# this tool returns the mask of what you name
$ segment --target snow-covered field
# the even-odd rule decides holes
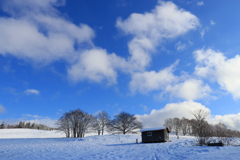
[[[65,134],[63,132],[49,131],[33,129],[0,129],[0,139],[13,138],[64,138],[65,136]]]
[[[195,146],[195,139],[192,137],[181,137],[177,140],[175,136],[169,136],[172,142],[164,143],[154,143],[144,144],[140,143],[136,144],[137,137],[141,143],[141,135],[120,135],[88,136],[82,139],[66,138],[57,138],[65,135],[51,131],[27,130],[25,129],[7,129],[5,130],[0,130],[0,138],[6,138],[4,139],[0,139],[0,160],[32,160],[39,159],[43,160],[47,159],[51,160],[76,159],[92,160],[105,159],[111,160],[118,159],[148,160],[175,159],[191,159],[189,160],[207,159],[211,160],[218,159],[233,159],[240,160],[240,147],[227,146],[221,147],[212,147],[202,146],[204,147]],[[240,144],[240,140],[235,138],[235,143]]]

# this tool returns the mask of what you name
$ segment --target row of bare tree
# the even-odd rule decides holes
[[[171,130],[169,131],[175,132],[178,137],[179,132],[181,132],[184,136],[187,135],[191,135],[197,137],[200,145],[206,144],[207,141],[209,137],[240,137],[240,132],[235,130],[228,129],[224,124],[220,123],[216,124],[217,125],[212,125],[207,122],[206,119],[210,116],[208,112],[205,111],[200,109],[193,112],[191,113],[194,117],[194,119],[188,119],[183,117],[182,119],[176,118],[169,118],[165,119],[164,127],[165,126],[169,126],[167,127]]]
[[[16,128],[22,128],[35,129],[46,130],[50,130],[54,129],[42,124],[38,124],[29,122],[20,121],[18,124],[8,125],[10,124],[5,124],[5,122],[2,122],[0,126],[0,129],[2,129],[9,128],[7,129]]]
[[[97,131],[98,135],[102,134],[102,136],[107,128],[108,132],[115,133],[124,133],[122,134],[131,133],[129,132],[134,133],[134,131],[142,128],[142,123],[138,121],[137,120],[135,116],[126,112],[122,112],[114,116],[114,119],[111,119],[109,115],[104,111],[99,112],[96,116],[94,116],[85,112],[80,109],[76,109],[78,110],[74,110],[67,112],[66,111],[56,123],[58,127],[58,129],[65,132],[67,138],[68,137],[84,137],[84,135],[88,132],[92,132]]]

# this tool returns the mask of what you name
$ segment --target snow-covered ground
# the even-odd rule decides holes
[[[0,129],[0,139],[13,138],[64,138],[65,136],[65,134],[63,132],[49,131],[33,129]]]
[[[180,139],[176,139],[176,136],[171,135],[170,138],[173,142],[163,143],[152,143],[144,144],[140,143],[136,144],[137,137],[141,143],[141,135],[120,135],[88,136],[82,139],[66,138],[58,138],[60,133],[56,133],[55,138],[44,138],[43,134],[50,134],[44,137],[53,137],[55,131],[42,131],[34,130],[24,131],[24,129],[18,129],[14,130],[0,130],[0,137],[10,138],[17,137],[19,139],[0,139],[0,159],[7,160],[31,160],[39,159],[60,160],[65,159],[69,160],[76,159],[92,160],[105,159],[109,160],[120,159],[146,160],[175,159],[187,159],[191,160],[206,159],[212,160],[217,159],[233,159],[240,160],[240,147],[227,146],[219,147],[195,146],[195,138],[191,137],[180,137]],[[235,138],[234,142],[240,144],[240,140]],[[39,135],[39,138],[29,138],[30,135],[36,137]],[[8,131],[9,136],[4,135]],[[19,132],[22,138],[18,137]]]

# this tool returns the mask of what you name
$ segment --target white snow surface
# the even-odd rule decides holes
[[[240,154],[240,147],[229,146],[219,147],[196,146],[194,137],[181,136],[178,140],[175,135],[170,135],[170,140],[173,142],[159,143],[141,143],[141,135],[106,135],[100,136],[94,135],[83,138],[58,138],[58,133],[56,133],[56,137],[52,138],[43,138],[43,131],[33,130],[32,134],[30,129],[26,131],[23,129],[7,130],[9,131],[0,130],[0,137],[2,138],[3,133],[9,132],[7,139],[0,139],[0,160],[73,160],[77,160],[81,159],[86,160],[96,160],[100,159],[113,160],[121,159],[128,160],[161,160],[161,159],[181,160],[185,159],[192,160],[213,160],[234,159],[239,160]],[[45,131],[46,137],[51,137],[55,131]],[[240,140],[235,138],[233,142],[237,145],[240,145]],[[35,134],[35,136],[39,135],[39,138],[29,138],[29,136]],[[21,138],[16,135],[21,132]],[[136,139],[138,139],[140,143],[136,144]],[[17,138],[12,138],[15,133]],[[26,133],[24,138],[24,132]]]
[[[62,132],[52,130],[52,131],[41,130],[33,129],[0,129],[0,139],[7,138],[64,138],[65,136],[66,135]]]
[[[155,127],[153,128],[144,128],[139,131],[141,132],[150,131],[163,130],[167,127]]]

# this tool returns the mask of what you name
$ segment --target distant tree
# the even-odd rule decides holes
[[[96,116],[95,116],[93,120],[92,126],[94,130],[97,130],[99,136],[101,133],[101,127],[99,121]]]
[[[184,136],[187,134],[188,121],[184,116],[181,120],[181,126],[182,132]]]
[[[3,121],[0,126],[0,129],[4,129],[5,127],[5,125]]]
[[[202,110],[204,109],[198,109],[200,110],[196,110],[192,112],[192,114],[195,118],[195,122],[194,127],[196,137],[197,136],[199,144],[200,145],[206,144],[206,138],[210,135],[206,134],[209,132],[205,132],[208,130],[208,122],[207,124],[206,120],[210,115],[210,113],[206,111]]]
[[[66,135],[66,137],[84,137],[85,134],[88,129],[92,126],[92,122],[93,122],[94,118],[93,116],[79,109],[64,113],[63,115],[57,122],[58,129],[64,131]]]
[[[25,124],[25,128],[31,128],[31,124],[32,123],[28,122]]]
[[[57,124],[59,130],[64,132],[65,133],[67,138],[69,138],[71,134],[71,126],[70,121],[68,117],[69,117],[68,114],[70,113],[64,113],[56,123],[56,126]]]
[[[126,112],[122,112],[114,116],[114,119],[110,121],[109,126],[110,127],[112,131],[116,131],[121,132],[124,134],[128,133],[132,132],[130,133],[135,133],[134,130],[139,129],[143,128],[142,127],[142,123],[138,121],[136,117],[132,114]]]
[[[36,129],[36,124],[34,123],[32,123],[31,127],[32,129]]]
[[[110,116],[104,111],[102,111],[98,113],[96,117],[95,115],[95,120],[93,124],[93,126],[97,131],[98,129],[98,134],[99,136],[101,131],[102,132],[102,136],[103,135],[105,127],[109,124],[110,120]]]
[[[181,128],[181,120],[178,118],[174,118],[173,121],[173,127],[175,131],[177,138],[178,136],[178,134]]]
[[[172,118],[169,118],[165,119],[165,120],[163,125],[167,127],[168,127],[168,128],[172,133],[173,131],[173,119]]]
[[[24,122],[20,121],[18,125],[18,128],[24,128]]]
[[[214,127],[215,135],[218,137],[226,137],[227,135],[227,128],[224,124],[220,123],[216,124]]]

